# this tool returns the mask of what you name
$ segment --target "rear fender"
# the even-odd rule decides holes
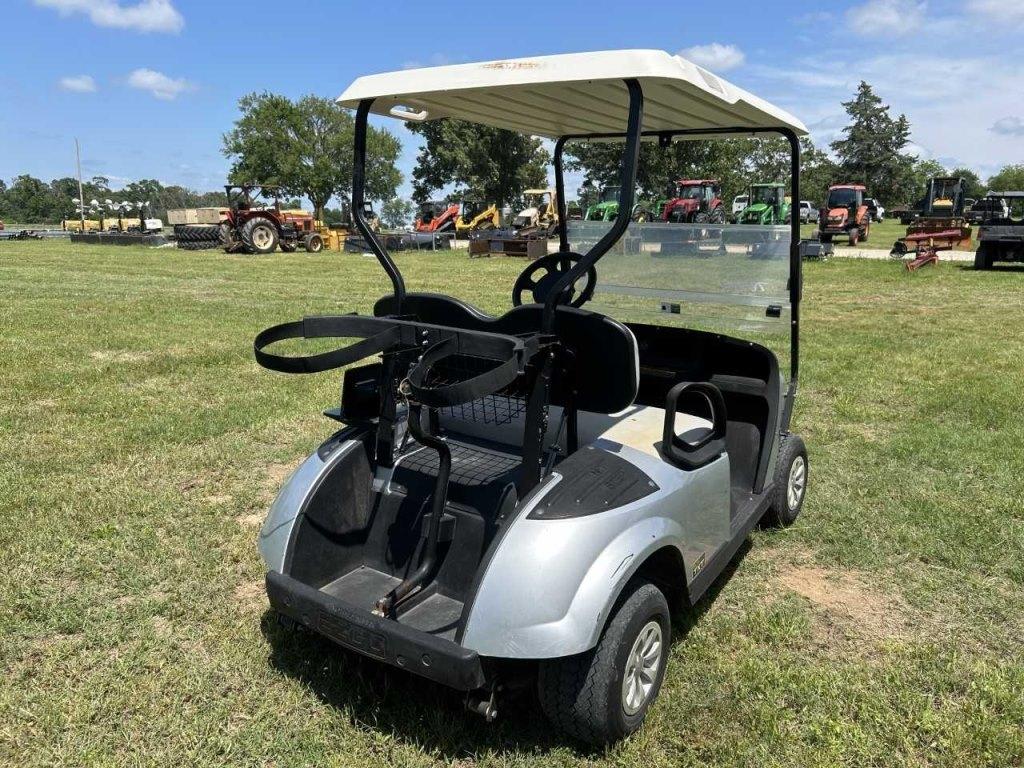
[[[700,536],[709,548],[727,539],[729,520],[729,465],[727,455],[698,470],[685,473],[663,464],[665,474],[651,472],[660,490],[633,503],[596,514],[570,519],[532,519],[527,508],[516,518],[487,565],[471,605],[461,641],[464,646],[486,656],[527,659],[556,658],[580,653],[594,647],[623,587],[652,554],[666,547],[674,548],[685,562],[683,543]],[[718,523],[715,531],[700,530],[696,522],[705,523],[712,514]],[[685,589],[692,563],[687,563],[686,572],[679,572],[677,588]],[[531,508],[541,497],[531,500]]]

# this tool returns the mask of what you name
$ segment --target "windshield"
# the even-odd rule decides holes
[[[675,190],[671,194],[675,197],[685,199],[701,199],[704,188],[700,185],[675,185]]]
[[[775,353],[783,370],[788,370],[790,355],[790,304],[788,287],[791,228],[786,226],[684,224],[660,222],[631,223],[625,235],[597,264],[598,282],[591,308],[624,322],[705,330],[759,343]],[[613,226],[610,222],[570,220],[567,227],[570,249],[584,254]]]
[[[543,208],[547,206],[547,193],[542,194],[528,194],[524,196],[524,208]]]
[[[934,201],[952,201],[956,194],[957,184],[956,180],[937,180],[934,185]]]
[[[604,203],[611,202],[615,202],[618,200],[621,187],[617,186],[610,186],[603,188],[600,195],[599,202]]]
[[[858,204],[858,191],[850,188],[840,188],[830,190],[827,204],[829,208],[847,207]]]
[[[777,203],[779,196],[777,187],[754,187],[752,195],[754,203],[763,203],[773,205]]]
[[[484,205],[479,202],[463,201],[461,208],[461,215],[465,218],[473,217],[479,214],[484,209]]]

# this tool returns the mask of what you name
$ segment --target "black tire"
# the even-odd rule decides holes
[[[635,581],[627,585],[617,603],[595,648],[582,654],[565,658],[541,661],[538,672],[538,692],[542,709],[554,725],[579,740],[599,747],[622,739],[640,727],[651,704],[656,699],[665,675],[671,629],[669,606],[662,591],[647,581]],[[635,645],[653,622],[660,628],[660,656],[650,676],[651,686],[638,709],[627,713],[623,695],[629,661]]]
[[[701,211],[696,214],[693,219],[693,223],[697,223],[702,224],[711,222],[711,216],[707,212]]]
[[[801,437],[794,434],[783,435],[777,458],[773,481],[774,485],[771,503],[762,520],[766,527],[786,527],[792,524],[800,513],[804,502],[809,474],[809,465],[806,448]],[[795,504],[789,493],[791,482],[800,480],[798,490],[795,494]]]
[[[850,247],[854,247],[858,244],[860,237],[860,228],[855,227],[848,232],[849,243]]]
[[[871,227],[870,219],[869,221],[865,226],[863,230],[861,238],[862,242],[867,243],[869,239]]]
[[[220,232],[219,225],[210,224],[208,225],[179,225],[175,226],[174,231],[176,237],[179,242],[219,242]]]
[[[201,240],[199,241],[179,240],[177,244],[179,249],[195,251],[198,250],[209,250],[222,248],[219,240],[215,241]]]
[[[720,205],[712,211],[709,216],[709,221],[714,224],[725,224],[725,214],[723,209]]]
[[[317,233],[312,233],[305,236],[303,243],[305,250],[310,253],[318,253],[322,251],[324,247],[324,242],[322,236]]]
[[[240,232],[240,238],[248,251],[252,253],[265,254],[274,252],[279,242],[279,237],[276,225],[268,218],[261,216],[256,216],[246,221]]]
[[[988,270],[992,268],[993,260],[989,252],[989,249],[985,243],[980,243],[975,253],[974,266],[974,270]]]

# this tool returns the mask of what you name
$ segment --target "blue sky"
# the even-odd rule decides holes
[[[841,101],[850,97],[859,79],[867,79],[893,108],[911,117],[916,152],[948,164],[965,163],[985,176],[1007,163],[1024,161],[1024,2],[1009,0],[834,0],[829,3],[693,3],[677,4],[558,1],[538,5],[465,3],[288,1],[209,2],[198,0],[5,0],[4,43],[0,50],[0,179],[25,172],[46,179],[74,174],[74,136],[83,142],[83,175],[107,175],[115,184],[145,176],[200,189],[217,189],[229,165],[220,153],[220,138],[237,115],[236,99],[252,90],[268,90],[296,97],[309,93],[335,97],[357,75],[407,67],[613,48],[658,48],[684,55],[802,118],[819,144],[832,140],[844,123]],[[404,142],[401,166],[407,180],[417,151],[413,138],[398,122],[384,120]]]

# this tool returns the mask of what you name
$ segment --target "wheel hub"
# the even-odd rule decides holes
[[[634,715],[639,712],[652,695],[660,665],[663,650],[662,627],[657,621],[651,620],[641,629],[628,655],[622,687],[622,705],[626,715]]]
[[[265,248],[271,243],[271,235],[268,229],[264,227],[256,227],[253,233],[253,242],[260,248]]]
[[[803,456],[797,456],[792,463],[788,478],[787,497],[789,509],[794,511],[799,505],[805,490],[806,484],[806,462]]]

